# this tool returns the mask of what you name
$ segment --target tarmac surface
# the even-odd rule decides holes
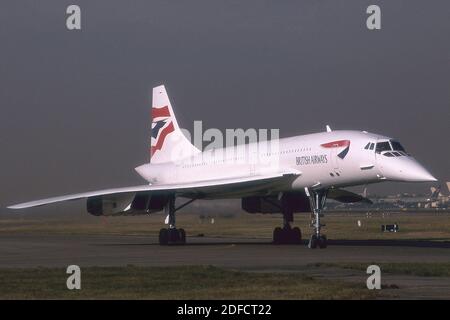
[[[364,271],[347,269],[330,266],[315,266],[316,263],[358,262],[372,264],[391,262],[450,262],[450,242],[445,242],[410,240],[349,240],[329,241],[329,248],[311,250],[306,247],[306,242],[302,245],[273,245],[266,239],[189,237],[188,244],[181,246],[160,246],[155,237],[112,235],[9,235],[1,234],[0,239],[0,268],[57,267],[66,267],[75,263],[81,267],[94,266],[124,266],[128,265],[147,266],[209,265],[255,272],[299,272],[315,278],[351,282],[365,285],[368,276]],[[401,274],[387,274],[382,272],[383,295],[388,299],[450,299],[450,277],[423,277]]]
[[[15,267],[66,267],[72,264],[83,266],[124,266],[128,265],[149,266],[208,265],[240,269],[254,270],[291,271],[314,263],[325,262],[366,262],[370,263],[397,262],[450,262],[450,242],[441,242],[406,240],[399,241],[393,240],[350,240],[330,241],[327,249],[308,249],[305,245],[274,245],[265,239],[189,237],[185,246],[159,246],[156,238],[139,236],[103,235],[0,235],[0,268]]]

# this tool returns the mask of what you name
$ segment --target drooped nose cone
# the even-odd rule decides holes
[[[388,157],[381,155],[378,158],[377,162],[379,165],[382,173],[387,180],[395,181],[408,182],[433,182],[438,181],[433,175],[418,162],[414,158],[410,157],[403,156],[399,157]]]

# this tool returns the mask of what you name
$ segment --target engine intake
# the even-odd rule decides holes
[[[166,205],[168,200],[168,195],[163,195],[143,193],[135,193],[137,194],[123,195],[118,196],[116,195],[107,195],[91,197],[87,198],[87,211],[91,214],[97,216],[131,215],[136,215],[152,213],[162,211]]]
[[[309,200],[305,194],[301,193],[285,193],[280,200],[275,196],[267,197],[255,196],[242,198],[241,205],[242,205],[242,209],[249,213],[281,213],[281,208],[285,208],[292,212],[310,212],[311,210]]]

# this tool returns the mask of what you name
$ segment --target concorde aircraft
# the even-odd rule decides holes
[[[164,85],[153,88],[150,161],[134,169],[148,183],[143,185],[94,191],[51,198],[12,205],[9,209],[20,209],[77,199],[87,199],[87,211],[95,216],[148,214],[161,211],[166,211],[168,228],[161,228],[159,235],[160,245],[186,244],[186,234],[184,230],[176,227],[176,211],[198,199],[240,199],[243,210],[250,213],[282,213],[284,226],[273,229],[273,240],[274,244],[300,243],[302,235],[299,227],[292,227],[294,213],[310,212],[313,231],[308,243],[309,248],[327,248],[327,237],[321,233],[323,210],[327,198],[343,202],[371,201],[367,198],[342,188],[386,181],[421,182],[438,181],[409,154],[397,140],[365,131],[333,130],[327,126],[324,132],[279,139],[275,141],[260,141],[223,148],[201,151],[188,140],[179,127]],[[187,199],[184,203],[176,207],[176,197]]]

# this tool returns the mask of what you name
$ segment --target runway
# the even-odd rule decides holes
[[[124,266],[128,265],[147,266],[210,265],[239,269],[256,270],[294,270],[313,263],[366,262],[382,263],[391,262],[450,262],[450,242],[395,240],[390,241],[352,240],[331,241],[327,249],[310,250],[304,245],[273,245],[266,239],[189,237],[185,246],[159,246],[156,238],[140,236],[102,235],[0,235],[0,268],[15,267],[65,267],[72,264],[83,266]]]

